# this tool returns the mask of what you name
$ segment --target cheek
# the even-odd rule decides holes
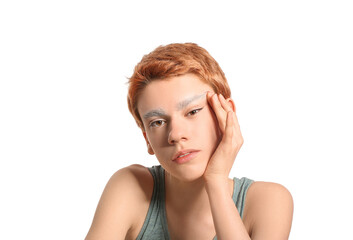
[[[158,131],[160,132],[155,132],[150,134],[150,142],[153,148],[156,149],[164,145],[165,145],[165,140],[166,142],[165,135],[161,132],[163,131]]]
[[[205,139],[209,139],[211,144],[217,146],[221,139],[222,135],[219,127],[217,118],[213,111],[211,111],[208,107],[205,112],[205,116],[203,118],[203,137],[205,137]]]

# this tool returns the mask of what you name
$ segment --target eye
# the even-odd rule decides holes
[[[204,108],[198,108],[200,109],[195,109],[191,111],[187,114],[188,116],[191,115],[191,116],[196,114]]]
[[[151,122],[149,126],[153,128],[162,126],[163,124],[164,126],[165,121],[163,120],[157,120],[152,122]]]

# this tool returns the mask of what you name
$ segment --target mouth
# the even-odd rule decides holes
[[[173,156],[173,160],[172,161],[177,163],[179,164],[187,162],[193,159],[198,154],[199,150],[190,149],[186,149],[178,152]]]

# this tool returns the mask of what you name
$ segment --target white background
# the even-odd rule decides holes
[[[287,187],[293,195],[295,207],[291,239],[346,239],[351,236],[352,218],[352,188],[353,104],[353,10],[351,1],[272,1],[239,1],[234,3],[217,1],[14,1],[0,2],[0,239],[83,239],[89,229],[98,201],[106,183],[114,172],[123,167],[135,163],[151,166],[159,163],[148,155],[143,138],[128,110],[126,102],[127,79],[140,59],[159,45],[177,42],[194,42],[207,49],[220,64],[229,80],[245,142],[236,160],[231,176],[245,176],[257,180],[277,182]]]

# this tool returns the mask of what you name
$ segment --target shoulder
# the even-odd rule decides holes
[[[142,226],[145,214],[140,214],[144,212],[147,213],[153,189],[153,179],[147,168],[140,165],[132,165],[119,170],[112,175],[103,192],[100,200],[89,232],[86,239],[96,239],[104,236],[104,239],[115,239],[124,238],[136,228]]]
[[[128,203],[137,201],[141,202],[141,200],[150,202],[151,195],[153,188],[153,180],[152,176],[147,168],[143,166],[139,165],[132,165],[121,169],[114,173],[108,182],[104,190],[102,197],[108,196],[108,201],[117,202],[124,202]]]
[[[147,168],[141,165],[134,164],[127,167],[121,169],[114,173],[108,182],[105,190],[110,190],[119,192],[123,191],[124,193],[128,194],[132,192],[135,194],[139,194],[146,195],[147,198],[149,194],[148,188],[153,187],[153,180],[152,176]]]
[[[283,186],[277,183],[263,182],[254,182],[249,188],[246,199],[245,210],[247,221],[251,223],[251,233],[252,239],[257,239],[261,237],[261,239],[283,239],[288,238],[291,226],[293,213],[293,198],[289,191]]]

